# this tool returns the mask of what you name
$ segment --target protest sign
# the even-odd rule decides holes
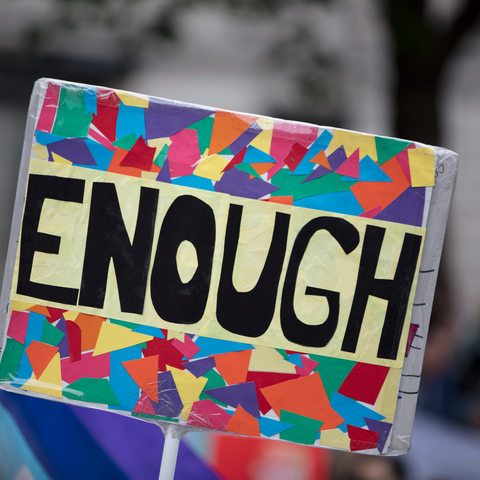
[[[402,389],[405,371],[419,373],[448,211],[456,172],[456,155],[448,150],[412,142],[186,104],[110,89],[43,79],[36,82],[31,103],[2,296],[0,388],[182,426],[369,453],[396,454],[408,451],[416,394]],[[414,356],[409,349],[421,330],[423,337]]]

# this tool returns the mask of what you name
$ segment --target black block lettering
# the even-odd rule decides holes
[[[382,330],[377,356],[379,358],[395,360],[397,356],[400,339],[405,319],[407,307],[421,245],[422,237],[417,235],[406,233],[396,271],[393,280],[374,278],[385,233],[385,227],[367,226],[361,257],[355,293],[342,346],[343,351],[355,353],[369,295],[389,301]]]
[[[60,245],[60,237],[44,233],[38,232],[40,217],[45,198],[68,202],[83,203],[84,188],[85,184],[84,180],[44,175],[30,174],[22,227],[19,264],[19,270],[17,286],[17,293],[23,295],[64,304],[74,305],[77,303],[78,289],[44,284],[33,282],[30,279],[35,251],[51,254],[58,254]]]
[[[240,231],[243,206],[231,204],[230,206],[225,238],[224,255],[217,298],[217,319],[222,327],[233,333],[250,337],[258,337],[265,333],[270,325],[274,313],[279,281],[283,266],[287,241],[290,216],[282,213],[276,212],[274,229],[271,243],[265,263],[257,284],[249,292],[239,292],[233,284],[233,272]]]
[[[159,316],[166,321],[179,324],[193,324],[199,321],[204,314],[209,292],[216,232],[215,219],[212,208],[200,199],[189,195],[179,197],[173,202],[165,216],[159,237],[151,278],[151,296],[154,307]],[[198,263],[197,270],[189,282],[183,283],[178,273],[176,257],[179,246],[184,240],[192,243],[196,250]]]
[[[100,183],[94,182],[93,187],[85,256],[84,261],[79,304],[95,308],[103,308],[106,291],[107,277],[111,259],[114,265],[118,289],[118,293],[122,312],[142,314],[146,290],[146,285],[153,241],[153,236],[158,200],[158,190],[145,187],[141,188],[137,220],[133,242],[131,243],[127,233],[120,208],[115,185],[111,183]]]
[[[329,307],[329,315],[323,323],[318,325],[307,325],[298,318],[294,309],[294,297],[299,267],[312,236],[319,230],[325,230],[329,232],[347,255],[355,249],[359,242],[359,234],[356,228],[344,219],[332,217],[319,217],[307,223],[300,231],[295,241],[287,270],[283,291],[280,315],[282,331],[288,340],[297,344],[310,347],[325,347],[333,336],[338,325],[340,296],[338,292],[310,287],[306,287],[306,295],[326,296]]]

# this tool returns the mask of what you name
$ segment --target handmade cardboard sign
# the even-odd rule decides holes
[[[419,328],[425,336],[456,167],[456,155],[449,151],[412,142],[190,105],[109,89],[42,79],[34,85],[2,297],[0,385],[4,389],[181,425],[327,447],[390,454],[408,451],[416,392],[402,392],[402,372],[412,369],[420,373],[422,353],[412,359],[410,348]]]

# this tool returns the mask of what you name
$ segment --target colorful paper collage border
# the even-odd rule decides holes
[[[392,424],[384,420],[393,418],[393,411],[382,393],[388,374],[393,382],[396,369],[328,357],[225,341],[175,332],[38,305],[15,304],[7,333],[8,338],[0,367],[0,381],[22,390],[74,401],[87,402],[147,419],[155,419],[250,436],[275,438],[310,445],[321,445],[354,450],[376,449],[383,452]],[[393,406],[397,398],[394,390]]]

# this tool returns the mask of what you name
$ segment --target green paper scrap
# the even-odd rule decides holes
[[[63,389],[63,395],[72,400],[95,403],[120,406],[120,403],[117,398],[112,387],[107,379],[88,378],[82,377]]]
[[[136,323],[119,320],[114,319],[110,319],[110,323],[118,325],[126,328],[132,330],[137,328],[142,325]]]
[[[0,383],[9,382],[17,377],[18,371],[24,348],[24,345],[16,340],[7,337],[5,348],[0,365]]]
[[[57,347],[58,345],[65,335],[61,331],[45,320],[42,332],[41,342]]]
[[[167,157],[169,147],[168,145],[164,145],[159,153],[156,157],[153,162],[156,165],[161,168],[163,168],[163,166]]]
[[[144,342],[136,345],[133,346],[135,346],[142,349],[146,349],[148,348],[147,341]]]
[[[349,360],[310,354],[310,359],[319,363],[312,372],[319,372],[324,388],[329,400],[331,400],[334,393],[338,390],[357,362]]]
[[[84,90],[80,87],[76,87],[72,85],[60,88],[61,90],[55,122],[51,134],[67,137],[86,138],[93,118],[92,113],[86,114]]]
[[[136,412],[132,412],[132,416],[141,418],[152,419],[163,421],[174,422],[179,422],[179,420],[175,418],[166,417]]]
[[[293,196],[293,201],[312,196],[327,193],[333,193],[349,191],[352,183],[340,181],[344,176],[332,172],[319,178],[302,183],[307,177],[307,175],[290,175],[289,169],[281,169],[277,174],[272,177],[272,184],[280,188],[271,194],[274,196]]]
[[[412,144],[412,142],[406,141],[390,138],[379,137],[375,137],[375,141],[377,154],[378,164],[380,166],[405,149]]]
[[[136,142],[137,138],[136,134],[133,132],[128,135],[119,139],[116,141],[112,143],[112,145],[125,150],[130,150]]]
[[[280,433],[280,439],[308,445],[313,445],[317,437],[319,431],[323,424],[323,422],[287,411],[281,409],[280,421],[286,423],[293,424],[294,426]]]
[[[233,155],[233,151],[232,153],[231,151],[228,147],[226,148],[217,154],[220,155],[225,156],[229,155]]]
[[[298,198],[298,194],[302,187],[300,184],[307,178],[307,175],[289,175],[290,171],[289,169],[281,169],[271,178],[271,184],[279,188],[270,195],[275,196],[293,196],[294,198]],[[316,192],[317,194],[320,192]]]
[[[225,387],[226,383],[222,376],[213,369],[208,371],[202,375],[203,378],[207,378],[208,380],[203,390],[209,390],[209,389]],[[229,406],[219,400],[218,400],[203,392],[199,395],[199,400],[203,400],[208,399],[221,406],[225,408]]]
[[[198,142],[201,155],[203,155],[210,144],[214,121],[214,118],[210,117],[207,117],[192,125],[189,128],[197,131]]]
[[[262,178],[255,170],[252,166],[253,165],[249,164],[242,163],[237,165],[233,168],[236,168],[249,174],[261,180],[263,180]]]
[[[285,360],[289,360],[289,356],[284,349],[280,349],[276,348],[277,352],[281,354]]]

